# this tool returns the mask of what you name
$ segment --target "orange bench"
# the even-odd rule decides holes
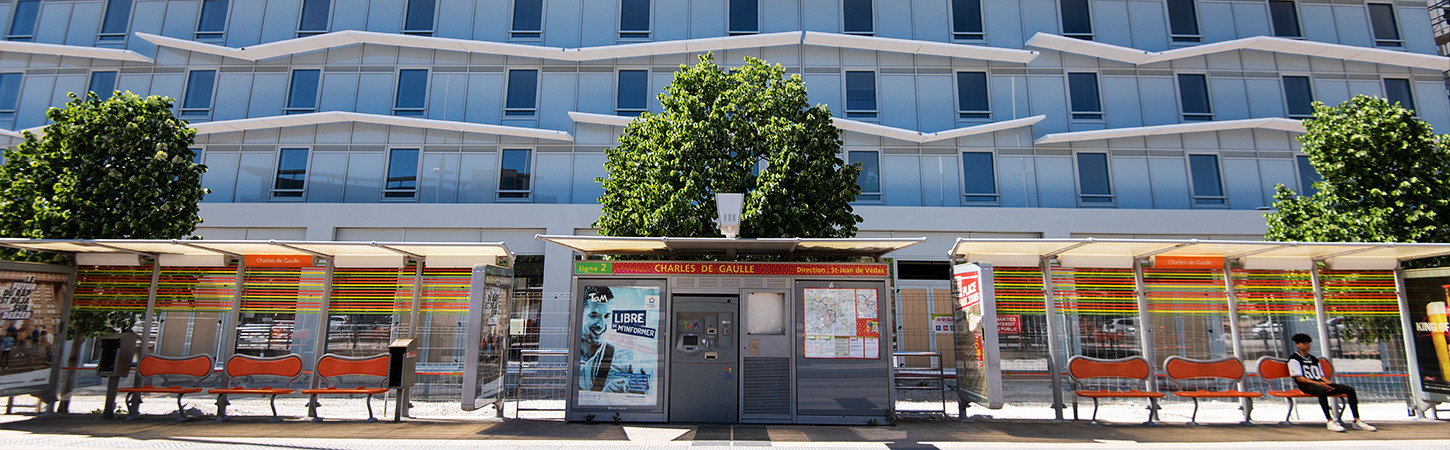
[[[1145,425],[1152,425],[1157,411],[1157,399],[1166,396],[1160,392],[1153,392],[1136,389],[1087,389],[1087,380],[1106,379],[1131,380],[1141,388],[1152,373],[1151,368],[1145,359],[1139,356],[1117,359],[1101,359],[1082,356],[1075,356],[1068,361],[1068,373],[1072,381],[1077,388],[1074,392],[1076,396],[1091,398],[1095,404],[1091,423],[1098,424],[1096,420],[1100,398],[1146,398],[1150,400],[1149,417]]]
[[[1172,355],[1164,363],[1165,372],[1168,378],[1178,386],[1175,396],[1193,399],[1194,409],[1189,425],[1197,425],[1196,416],[1201,398],[1235,398],[1250,399],[1244,409],[1244,420],[1242,424],[1250,424],[1250,416],[1252,408],[1252,399],[1263,397],[1260,392],[1234,390],[1233,385],[1241,381],[1245,373],[1242,362],[1235,357],[1228,357],[1210,360],[1196,360]]]
[[[1297,384],[1289,374],[1286,359],[1264,356],[1257,361],[1258,375],[1269,387],[1267,394],[1274,397],[1284,398],[1288,401],[1289,408],[1285,418],[1281,423],[1286,425],[1291,423],[1290,419],[1295,409],[1295,398],[1318,398],[1297,389]],[[1320,366],[1323,373],[1326,378],[1333,376],[1333,366],[1327,359],[1320,359]],[[1337,422],[1344,409],[1336,401],[1334,410]],[[1334,398],[1345,398],[1346,394],[1328,395]],[[1273,390],[1276,384],[1286,389],[1284,390]]]
[[[229,358],[225,366],[224,373],[234,387],[211,389],[207,393],[218,394],[217,401],[218,408],[217,421],[227,421],[225,409],[228,395],[271,395],[272,423],[280,420],[277,414],[275,400],[277,396],[294,393],[295,389],[287,387],[301,375],[303,366],[300,356],[295,354],[273,357],[259,357],[241,354],[237,354]],[[286,379],[286,385],[280,389],[268,385],[256,386],[274,380]]]
[[[142,402],[141,393],[177,394],[178,421],[185,421],[187,417],[182,404],[182,397],[187,394],[203,392],[200,383],[212,374],[214,366],[214,359],[208,354],[177,357],[154,355],[146,355],[139,362],[137,368],[138,375],[147,379],[145,386],[118,388],[117,392],[125,393],[127,397],[128,411],[127,420],[133,420],[139,416],[139,406]],[[170,383],[173,376],[187,377],[196,379],[185,387],[180,385],[160,386],[153,385],[155,378],[160,378],[164,384]]]
[[[376,422],[370,402],[375,394],[385,393],[389,390],[386,386],[389,369],[389,354],[355,357],[351,357],[333,354],[325,354],[317,361],[315,373],[326,386],[325,388],[301,390],[302,394],[311,396],[309,406],[314,422],[321,422],[322,418],[316,412],[316,407],[321,405],[318,401],[318,395],[367,395],[367,406],[369,414],[368,422]],[[353,387],[341,387],[344,377],[355,377],[379,378],[377,387],[369,387],[364,385]]]

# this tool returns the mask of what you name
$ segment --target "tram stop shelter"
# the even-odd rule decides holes
[[[37,303],[33,313],[6,310],[7,325],[33,327],[47,324],[56,337],[63,336],[72,310],[123,311],[140,313],[138,358],[150,353],[166,356],[211,355],[219,365],[235,354],[259,356],[298,354],[304,362],[304,373],[312,373],[312,363],[325,353],[359,356],[388,353],[395,340],[410,339],[419,358],[420,386],[435,377],[455,396],[461,386],[463,407],[502,406],[504,364],[513,254],[502,242],[363,242],[252,240],[42,240],[0,238],[0,247],[75,256],[75,267],[42,265],[62,271],[52,292],[31,297],[50,300],[43,308]],[[0,386],[10,377],[50,380],[27,390],[0,389],[2,395],[47,392],[55,388],[62,364],[49,364],[30,373],[0,373]],[[40,265],[7,262],[0,266],[0,274],[44,282],[46,274],[26,275]],[[399,416],[406,416],[408,386],[397,386]],[[62,355],[63,339],[56,339],[51,354]],[[301,382],[318,388],[317,376]]]
[[[977,321],[1000,325],[975,328],[976,338],[957,338],[959,355],[962,342],[990,343],[971,365],[972,358],[959,356],[957,363],[963,401],[982,402],[1013,377],[994,364],[1008,359],[1046,361],[1057,419],[1064,418],[1064,363],[1074,355],[1107,357],[1142,356],[1158,371],[1167,356],[1210,359],[1232,357],[1245,362],[1251,372],[1255,357],[1286,357],[1287,337],[1297,332],[1312,335],[1318,353],[1346,364],[1335,375],[1350,376],[1363,397],[1377,393],[1410,402],[1421,415],[1436,403],[1450,401],[1450,359],[1447,355],[1445,305],[1450,284],[1450,269],[1403,269],[1406,261],[1450,255],[1450,243],[1326,243],[1190,240],[1070,239],[958,239],[948,254],[955,265],[953,288],[979,282],[987,296]],[[1362,345],[1371,351],[1352,355],[1345,348],[1360,345],[1367,330],[1377,336],[1378,346]],[[1035,339],[1046,343],[1044,350],[1025,343]],[[1149,377],[1149,389],[1159,389],[1156,377]],[[1357,375],[1350,366],[1371,367]]]
[[[573,421],[860,424],[885,421],[894,399],[891,377],[892,317],[889,265],[880,262],[882,256],[925,239],[766,239],[613,237],[542,235],[538,239],[572,249],[586,258],[574,263],[566,418]],[[812,257],[859,262],[752,262],[737,259],[754,256],[783,258]],[[654,259],[591,260],[595,256],[646,256]],[[720,258],[713,261],[668,260],[690,257]]]

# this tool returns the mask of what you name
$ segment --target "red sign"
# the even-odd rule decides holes
[[[246,255],[245,260],[246,267],[309,267],[313,266],[313,257],[309,255]]]
[[[802,276],[857,277],[888,277],[888,266],[883,264],[850,263],[830,264],[759,263],[737,262],[639,262],[616,261],[611,263],[613,274],[665,274],[710,275]]]
[[[958,292],[957,304],[956,309],[962,309],[977,305],[982,301],[982,294],[980,290],[980,281],[981,273],[977,271],[972,271],[968,272],[959,272],[954,274],[954,280],[957,284]]]
[[[1215,269],[1222,270],[1224,266],[1224,258],[1220,256],[1188,256],[1158,255],[1154,257],[1153,267],[1163,269]]]
[[[1019,334],[1021,331],[1021,324],[1020,315],[1004,315],[1006,314],[997,316],[997,329],[999,334]]]

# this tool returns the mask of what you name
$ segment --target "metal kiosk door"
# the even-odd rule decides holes
[[[673,312],[669,390],[669,421],[674,422],[697,422],[734,423],[738,421],[737,407],[738,393],[738,333],[736,317],[739,310],[739,297],[711,296],[673,296]]]

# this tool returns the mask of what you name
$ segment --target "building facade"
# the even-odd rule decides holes
[[[566,327],[571,252],[535,241],[535,234],[588,234],[597,215],[604,154],[634,115],[659,109],[658,99],[677,68],[710,51],[723,66],[739,66],[745,56],[761,58],[805,79],[812,102],[828,104],[844,134],[843,159],[862,164],[861,236],[928,237],[928,242],[895,255],[901,261],[943,261],[955,237],[1144,237],[1258,239],[1265,229],[1262,215],[1279,183],[1303,193],[1315,177],[1295,139],[1315,100],[1335,105],[1359,93],[1380,96],[1410,106],[1437,129],[1450,130],[1450,108],[1442,74],[1450,65],[1439,55],[1424,1],[1290,0],[13,0],[0,2],[0,128],[17,131],[45,125],[44,110],[65,102],[67,92],[127,90],[176,98],[177,113],[194,124],[207,189],[199,235],[215,239],[502,241],[522,256],[542,301],[544,334]]]

